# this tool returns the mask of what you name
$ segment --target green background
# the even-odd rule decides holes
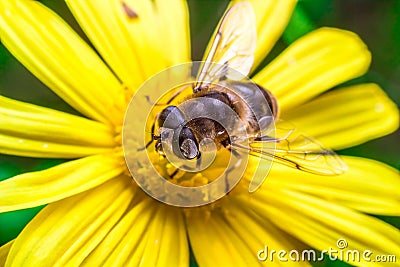
[[[346,83],[351,84],[362,82],[374,82],[379,84],[396,103],[400,106],[400,0],[300,0],[290,23],[283,36],[262,64],[265,65],[297,38],[310,30],[323,26],[338,27],[356,32],[364,41],[372,53],[372,64],[367,74],[362,77]],[[11,56],[7,50],[0,44],[0,94],[16,99],[76,114],[76,112],[48,89]],[[192,55],[193,60],[200,60],[214,28],[227,5],[229,1],[215,0],[189,0],[191,25]],[[400,170],[400,130],[392,134],[355,147],[339,151],[340,154],[360,156],[380,160]],[[63,161],[60,160],[42,160],[0,155],[0,180],[8,178],[19,173],[47,168]],[[0,214],[0,245],[12,239],[20,232],[23,227],[40,209],[40,207],[21,211]],[[83,36],[82,32],[65,5],[61,0],[47,0],[41,1],[57,12],[75,28]],[[326,261],[315,266],[348,266],[344,263]],[[399,227],[400,223],[398,218],[383,217],[381,218]],[[194,259],[191,264],[195,266]]]

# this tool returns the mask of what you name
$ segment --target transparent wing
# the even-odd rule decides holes
[[[253,137],[249,139],[249,145],[247,146],[237,143],[232,144],[233,148],[240,150],[247,150],[249,154],[255,156],[282,164],[304,171],[321,175],[338,175],[343,173],[347,170],[347,166],[337,154],[331,150],[322,146],[318,141],[296,129],[290,123],[279,121],[275,130],[271,130],[266,134],[259,137]],[[276,146],[271,146],[272,142]]]
[[[227,78],[235,80],[241,79],[248,74],[253,64],[254,58],[254,54],[256,43],[256,32],[255,15],[251,4],[247,2],[238,2],[228,9],[221,20],[214,34],[213,40],[208,46],[201,66],[197,76],[197,81],[194,88],[194,92],[201,91],[203,84],[211,83],[223,78]]]

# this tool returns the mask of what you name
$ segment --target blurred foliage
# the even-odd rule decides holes
[[[293,42],[300,37],[309,32],[310,32],[315,29],[314,23],[313,23],[309,17],[307,12],[304,9],[301,4],[296,5],[296,6],[291,18],[291,20],[287,26],[284,33],[283,34],[282,38],[285,42],[285,43],[289,44]]]
[[[368,73],[362,77],[346,83],[346,85],[361,82],[374,82],[379,84],[396,103],[400,106],[400,0],[391,0],[300,0],[290,23],[282,38],[262,63],[264,66],[297,38],[315,27],[329,26],[351,30],[359,34],[371,50],[373,57],[372,65]],[[0,94],[16,99],[76,114],[78,113],[48,89],[22,66],[0,43]],[[191,24],[192,58],[196,60],[201,60],[203,52],[218,21],[228,4],[228,0],[188,0],[190,11]],[[352,148],[339,151],[339,153],[376,159],[400,169],[400,152],[400,130],[390,135]],[[48,168],[63,161],[32,159],[0,155],[0,180],[25,172]],[[15,237],[25,225],[42,207],[37,208],[0,214],[0,245]],[[87,41],[78,25],[62,0],[43,0],[42,2],[57,12]],[[323,263],[318,263],[314,266],[350,266],[339,261],[333,262],[328,260]],[[400,226],[400,219],[396,217],[378,217],[398,227]],[[191,260],[191,266],[197,266],[192,255]]]

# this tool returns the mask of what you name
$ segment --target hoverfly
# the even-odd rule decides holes
[[[162,143],[162,137],[166,129],[177,133],[174,140],[178,143],[174,153],[182,159],[189,160],[202,158],[199,143],[206,138],[210,138],[215,142],[217,149],[226,148],[237,157],[241,157],[238,152],[244,152],[257,157],[286,165],[307,172],[324,175],[335,175],[343,173],[347,165],[332,151],[326,148],[310,137],[302,133],[289,124],[279,120],[279,110],[278,101],[271,92],[261,86],[240,80],[229,71],[233,69],[247,76],[253,64],[256,40],[255,14],[250,3],[246,2],[239,2],[228,9],[222,18],[214,34],[213,40],[207,49],[204,60],[198,72],[196,81],[192,87],[192,94],[187,98],[192,99],[204,97],[217,100],[229,106],[240,118],[250,136],[246,136],[249,145],[240,144],[241,137],[230,137],[227,131],[217,122],[208,118],[197,118],[186,122],[184,112],[178,107],[170,104],[177,94],[173,95],[167,103],[165,108],[160,112],[152,126],[152,140],[145,146],[148,147],[155,140],[155,149],[160,155],[164,155]],[[269,136],[272,121],[276,121],[277,125],[274,134]],[[275,143],[274,151],[266,149],[264,145],[271,142]],[[172,114],[175,118],[166,123],[166,118]],[[159,135],[155,135],[155,126],[157,122]],[[257,183],[251,192],[261,185]],[[227,116],[226,121],[233,119]]]

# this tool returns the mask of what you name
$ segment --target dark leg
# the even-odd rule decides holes
[[[173,179],[175,176],[180,170],[179,168],[176,168],[172,174],[168,176],[170,176],[170,179]]]
[[[148,148],[151,144],[153,141],[157,139],[155,135],[154,134],[155,128],[155,124],[157,120],[157,118],[153,123],[151,129],[151,135],[152,137],[150,141],[143,147],[138,149],[137,151],[143,151],[143,150]],[[158,119],[158,116],[157,117]]]
[[[155,103],[151,101],[149,96],[147,94],[145,97],[148,103],[153,106],[164,106],[167,104],[163,104]]]
[[[183,92],[181,91],[183,91],[189,86],[186,86],[182,88],[172,95],[172,97],[168,100],[166,104],[170,104],[177,96]]]
[[[197,157],[196,168],[198,171],[200,169],[201,165],[201,161],[202,161],[201,157],[201,153],[199,153]]]
[[[189,86],[186,86],[182,88],[173,94],[169,100],[165,103],[155,103],[151,101],[149,96],[145,96],[146,99],[149,104],[155,106],[164,106],[168,105],[178,96],[183,92],[181,91],[183,91]]]
[[[231,147],[227,147],[227,148],[238,160],[235,164],[226,171],[225,176],[225,184],[226,182],[225,190],[228,195],[229,191],[229,184],[228,177],[229,173],[233,171],[235,169],[239,167],[242,161],[242,159],[240,155],[237,151],[232,149]]]
[[[201,162],[201,155],[199,152],[199,155],[197,157],[198,161],[196,163],[196,169],[198,170],[200,168]],[[180,168],[176,168],[174,172],[170,175],[169,175],[171,180],[172,179],[173,179],[176,174],[180,171],[182,170]],[[189,166],[184,165],[181,167],[185,167],[187,169],[194,170],[189,167]],[[181,171],[185,172],[184,170]]]

